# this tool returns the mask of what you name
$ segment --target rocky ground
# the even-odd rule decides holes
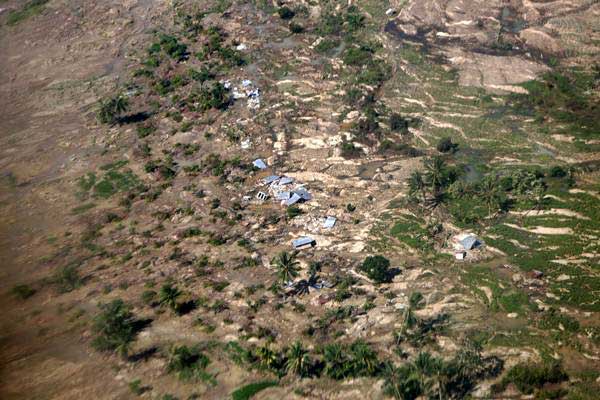
[[[287,2],[294,16],[282,14],[283,2],[243,1],[52,1],[31,3],[0,1],[1,96],[0,139],[2,318],[0,392],[3,398],[228,398],[237,387],[266,379],[282,378],[254,398],[387,398],[385,375],[345,379],[281,377],[271,369],[234,361],[231,342],[247,349],[286,349],[299,339],[316,359],[324,343],[366,341],[381,359],[400,367],[426,350],[448,361],[470,341],[482,345],[483,357],[499,356],[505,372],[479,379],[469,393],[477,398],[524,396],[514,384],[490,394],[491,387],[519,362],[542,364],[559,360],[570,378],[543,387],[558,397],[594,398],[599,373],[599,236],[598,134],[567,120],[519,112],[515,105],[532,88],[525,83],[553,71],[579,71],[592,76],[599,52],[600,1],[425,1]],[[440,153],[465,183],[480,182],[488,175],[540,171],[545,186],[540,201],[508,195],[516,205],[500,213],[485,212],[476,222],[456,210],[484,210],[477,197],[425,207],[409,189],[408,179]],[[94,350],[94,319],[101,305],[122,298],[145,324],[129,345],[126,356]],[[273,258],[291,248],[293,238],[311,236],[317,246],[298,252],[299,280],[318,264],[318,278],[333,285],[295,295],[278,283]],[[178,379],[167,367],[173,345],[199,345],[211,360],[201,380]],[[282,206],[262,180],[271,175],[287,175],[313,196],[293,210]],[[359,268],[365,257],[378,254],[390,259],[394,277],[378,285]],[[436,321],[419,341],[398,343],[398,335],[407,325],[407,308],[421,321]],[[116,95],[128,100],[129,108],[109,124],[98,121],[99,103]],[[454,259],[453,237],[466,231],[476,234],[483,244],[461,261]],[[177,312],[159,305],[155,296],[166,283],[180,289],[179,304],[190,308]],[[178,59],[177,47],[159,34],[169,34],[185,45],[187,54]],[[222,102],[204,107],[208,94],[224,88]],[[443,154],[435,146],[446,137],[458,148]],[[591,103],[598,101],[598,83],[584,94]],[[549,172],[555,165],[568,172],[569,180]],[[250,166],[258,157],[268,165],[264,171]],[[337,217],[333,229],[322,227],[327,216]],[[259,191],[272,196],[263,202],[255,198]],[[598,115],[592,105],[591,125]]]

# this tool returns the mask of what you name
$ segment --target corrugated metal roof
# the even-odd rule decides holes
[[[278,183],[279,185],[283,185],[293,183],[294,181],[294,179],[289,177],[284,177],[286,176],[282,177],[281,178]]]
[[[459,242],[461,243],[461,244],[466,250],[470,250],[478,246],[480,243],[476,236],[471,235],[473,236],[468,236]]]
[[[333,228],[336,222],[336,218],[332,216],[328,216],[324,222],[323,227],[327,229],[329,229]]]
[[[278,192],[276,195],[276,199],[279,200],[287,200],[290,198],[291,194],[289,191],[285,191],[283,192]]]
[[[253,163],[253,165],[257,168],[262,169],[260,170],[268,168],[267,167],[266,163],[261,159],[256,159]]]
[[[289,206],[290,206],[296,203],[302,199],[298,194],[294,193],[293,193],[291,197],[286,201],[286,205]]]
[[[313,238],[307,237],[302,237],[292,241],[292,245],[296,248],[307,246],[309,245],[313,246],[317,243],[316,242]]]
[[[312,199],[312,197],[310,193],[305,189],[304,188],[300,188],[293,191],[293,193],[298,195],[302,200],[308,201]]]
[[[273,176],[269,176],[263,179],[263,183],[265,184],[269,184],[276,181],[280,179],[280,176],[276,175],[271,175]]]

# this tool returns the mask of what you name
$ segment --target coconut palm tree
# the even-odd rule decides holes
[[[444,187],[447,182],[447,168],[444,161],[441,157],[434,157],[424,161],[424,164],[426,172],[425,177],[427,181],[432,187],[434,195],[438,193]]]
[[[279,363],[279,359],[278,354],[267,346],[261,346],[256,351],[256,355],[261,366],[268,369],[275,369]]]
[[[307,350],[303,348],[302,344],[297,341],[290,347],[287,353],[286,370],[289,373],[295,374],[301,377],[305,377],[309,374],[311,365]]]
[[[372,350],[368,344],[359,340],[352,344],[350,348],[352,355],[353,366],[354,374],[358,376],[374,376],[380,368],[380,364],[376,352]]]
[[[129,102],[127,98],[120,94],[115,96],[108,99],[99,101],[99,107],[97,115],[98,119],[101,123],[112,124],[116,123],[121,114],[125,113],[129,108]]]
[[[436,397],[440,400],[449,398],[449,387],[453,377],[458,373],[456,362],[446,362],[440,358],[436,358],[434,364],[434,375],[433,373],[434,386],[431,391],[430,398]]]
[[[479,194],[488,208],[488,215],[492,214],[492,209],[499,210],[502,200],[502,195],[500,191],[497,177],[488,177],[481,182]]]
[[[414,171],[411,175],[408,182],[409,186],[409,194],[416,197],[417,193],[421,195],[421,199],[424,204],[426,200],[426,184],[422,173],[418,171]]]
[[[431,382],[429,378],[434,374],[437,362],[436,358],[427,352],[420,352],[415,359],[413,363],[416,371],[419,377],[420,385],[423,391],[426,392],[431,388]]]
[[[340,344],[336,343],[331,343],[333,344],[326,345],[324,349],[323,360],[325,365],[323,372],[327,377],[338,380],[345,378],[351,374],[351,370],[350,361],[344,352],[344,350]]]
[[[162,306],[166,306],[170,307],[174,311],[176,311],[178,305],[177,300],[182,293],[177,287],[169,283],[162,286],[159,292],[159,304]]]
[[[271,265],[277,269],[277,273],[280,281],[284,284],[289,282],[293,280],[298,275],[299,263],[296,258],[297,254],[295,253],[289,253],[284,251],[280,253],[272,260]]]
[[[413,365],[409,363],[398,368],[389,363],[387,363],[384,370],[385,383],[384,384],[384,390],[386,394],[400,400],[415,400],[422,392],[417,374]]]

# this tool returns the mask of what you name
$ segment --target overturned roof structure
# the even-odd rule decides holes
[[[316,241],[312,238],[308,237],[302,237],[292,241],[292,244],[295,249],[300,249],[308,247],[313,247],[316,245]]]
[[[463,248],[467,250],[471,250],[481,245],[481,243],[476,236],[472,235],[470,235],[461,240],[460,243],[463,247]]]
[[[261,159],[257,159],[253,162],[253,166],[257,168],[262,170],[267,168],[267,166],[265,162]]]

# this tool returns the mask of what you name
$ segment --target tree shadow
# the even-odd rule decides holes
[[[194,310],[198,307],[195,300],[191,300],[182,303],[178,305],[177,310],[177,314],[181,316],[181,315],[185,315]]]
[[[152,319],[148,318],[146,319],[136,319],[132,324],[133,330],[136,334],[143,330],[150,325],[153,321]]]
[[[158,352],[158,347],[154,346],[152,346],[152,347],[140,350],[139,352],[132,354],[128,356],[128,361],[131,362],[147,361],[151,357]]]
[[[118,118],[117,122],[119,125],[123,125],[142,122],[148,119],[152,114],[144,111],[145,112],[140,112],[128,115],[121,117]]]

